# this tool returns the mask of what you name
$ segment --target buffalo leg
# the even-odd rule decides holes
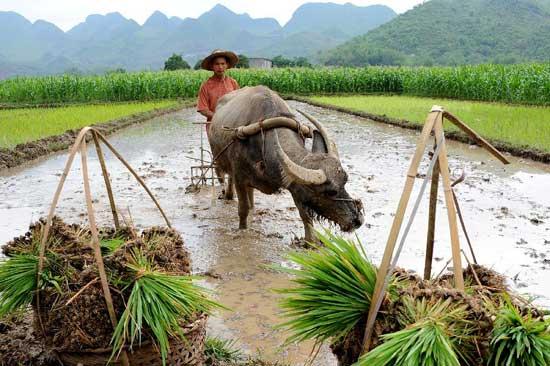
[[[248,187],[248,198],[249,208],[252,209],[253,209],[255,205],[254,198],[254,188],[250,187]]]
[[[314,235],[313,225],[313,221],[312,219],[307,213],[305,209],[300,203],[295,200],[294,201],[298,209],[300,216],[303,222],[305,234],[304,236],[304,240],[309,243],[313,243],[316,241]]]
[[[248,187],[242,184],[235,184],[236,191],[238,199],[238,203],[239,225],[239,229],[248,229],[248,217],[250,208],[248,191]]]
[[[225,188],[225,192],[224,197],[225,200],[233,200],[234,196],[234,177],[233,179],[232,175],[229,175],[227,180],[227,184]]]

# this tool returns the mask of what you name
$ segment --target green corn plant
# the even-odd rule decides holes
[[[512,65],[468,65],[453,67],[407,67],[373,66],[362,68],[339,67],[335,68],[277,68],[272,70],[244,69],[230,70],[229,74],[237,80],[241,86],[265,85],[280,93],[301,94],[319,94],[342,93],[360,94],[375,93],[398,93],[421,96],[525,104],[550,105],[550,63]],[[139,101],[182,98],[195,98],[201,83],[211,75],[208,71],[180,70],[169,72],[142,72],[85,76],[66,75],[38,77],[20,77],[0,81],[0,103],[47,103]]]
[[[207,290],[193,283],[193,278],[189,276],[178,276],[156,270],[146,258],[140,252],[134,252],[133,261],[128,266],[134,273],[134,278],[130,285],[132,289],[124,311],[121,316],[112,337],[113,351],[111,358],[117,357],[125,345],[132,347],[134,343],[141,343],[143,330],[146,326],[151,331],[153,338],[159,349],[164,365],[168,354],[170,338],[175,337],[184,340],[185,338],[180,322],[185,319],[189,319],[199,313],[210,313],[213,309],[225,307],[211,300],[206,296]]]
[[[511,302],[509,298],[506,298],[501,307],[497,315],[492,333],[491,348],[491,353],[489,365],[493,366],[535,366],[550,365],[550,320],[542,320],[534,319],[530,314],[522,316],[517,309]]]
[[[310,339],[321,341],[334,337],[339,337],[349,332],[369,309],[372,295],[376,281],[377,271],[374,265],[368,261],[355,243],[326,231],[323,235],[318,231],[317,236],[323,244],[314,251],[293,253],[288,255],[288,259],[301,268],[297,269],[287,268],[278,268],[283,271],[294,275],[292,282],[297,286],[290,288],[275,290],[285,296],[280,303],[283,317],[288,319],[278,326],[287,330],[292,334],[287,338],[287,343],[304,341]]]

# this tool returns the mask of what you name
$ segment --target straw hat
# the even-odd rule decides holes
[[[227,51],[216,49],[208,56],[203,60],[201,64],[201,68],[207,70],[212,71],[212,62],[215,58],[220,57],[225,57],[228,62],[228,68],[234,67],[237,63],[239,59],[237,55],[231,51]]]

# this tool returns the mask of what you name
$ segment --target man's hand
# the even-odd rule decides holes
[[[199,113],[206,117],[209,120],[211,120],[214,114],[215,113],[209,110],[202,110],[200,111],[199,112]]]

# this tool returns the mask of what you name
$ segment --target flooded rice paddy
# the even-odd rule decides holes
[[[209,334],[237,340],[239,345],[252,354],[260,353],[264,358],[296,364],[304,363],[311,350],[311,344],[282,346],[286,334],[274,328],[279,321],[276,295],[271,289],[289,286],[289,278],[270,269],[273,264],[286,265],[285,253],[289,251],[292,237],[303,235],[301,220],[289,194],[268,196],[258,193],[250,230],[238,231],[237,203],[217,200],[220,187],[203,189],[197,193],[184,193],[189,184],[190,167],[197,162],[187,158],[200,155],[200,127],[192,124],[203,119],[190,108],[129,128],[109,137],[111,142],[140,174],[158,198],[175,228],[181,232],[192,256],[194,272],[206,274],[207,284],[216,290],[220,301],[234,311],[220,313],[209,321]],[[451,167],[455,176],[464,171],[467,179],[455,188],[478,261],[507,275],[511,286],[521,293],[536,297],[539,304],[550,308],[550,166],[512,158],[512,165],[503,166],[480,148],[448,141]],[[419,133],[377,123],[353,116],[291,101],[291,105],[306,110],[326,125],[338,145],[343,165],[349,175],[348,190],[352,196],[362,199],[365,209],[365,224],[356,232],[370,259],[379,263]],[[0,172],[0,244],[24,233],[30,223],[45,215],[66,160],[66,154],[57,154],[18,168]],[[146,194],[114,156],[106,154],[119,210],[138,227],[164,224],[161,217]],[[428,192],[426,192],[398,265],[423,272],[428,205]],[[68,222],[85,222],[86,214],[79,159],[75,159],[74,167],[68,178],[57,213]],[[440,189],[433,272],[438,274],[451,256],[449,235],[442,193]],[[107,198],[95,152],[90,152],[90,167],[95,206],[100,224],[109,225],[111,219]],[[325,346],[315,361],[316,365],[336,365],[336,360]],[[421,183],[419,179],[411,199],[411,206]],[[425,158],[420,171],[425,171],[429,162]],[[461,245],[467,250],[465,239],[461,234]]]

